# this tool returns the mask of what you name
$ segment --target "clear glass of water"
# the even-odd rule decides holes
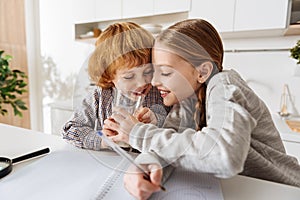
[[[112,110],[114,114],[114,108],[118,107],[121,108],[125,109],[128,113],[134,115],[142,106],[145,96],[144,94],[139,94],[128,91],[124,91],[114,88],[113,91],[114,95],[113,93],[114,100],[113,98]],[[126,143],[122,142],[117,143],[122,147],[130,147],[130,145]]]

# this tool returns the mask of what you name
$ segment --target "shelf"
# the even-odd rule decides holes
[[[97,39],[98,38],[92,37],[90,38],[83,38],[85,39],[81,38],[76,38],[75,41],[78,42],[86,43],[94,46]]]
[[[178,21],[181,21],[188,18],[188,12],[180,12],[178,13],[166,14],[143,17],[142,17],[123,19],[110,20],[98,21],[93,21],[91,22],[74,24],[75,26],[75,41],[81,42],[89,44],[95,44],[96,38],[79,38],[79,36],[93,30],[94,28],[98,28],[103,31],[105,29],[110,25],[117,22],[122,22],[129,21],[134,22],[141,25],[144,24],[158,24],[162,25],[163,29]]]
[[[300,24],[292,24],[294,25],[290,25],[286,30],[284,34],[284,36],[299,35],[300,35]]]

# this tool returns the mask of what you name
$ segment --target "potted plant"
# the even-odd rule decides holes
[[[12,70],[9,65],[9,63],[12,58],[12,56],[8,55],[4,55],[4,51],[0,50],[0,115],[4,115],[8,114],[8,111],[4,105],[8,105],[12,107],[15,116],[19,116],[22,117],[21,109],[22,110],[27,110],[27,108],[24,102],[20,99],[20,95],[28,91],[24,87],[28,84],[24,81],[27,77],[25,73],[19,70]]]
[[[293,48],[290,49],[290,54],[291,52],[290,57],[291,57],[297,60],[297,65],[299,65],[300,65],[300,40],[298,40],[296,44]],[[296,76],[300,76],[300,67],[298,66],[297,66],[295,70],[295,74],[294,75]]]
[[[295,46],[292,48],[290,50],[291,55],[289,55],[293,58],[297,60],[297,64],[300,64],[300,40],[298,40]]]

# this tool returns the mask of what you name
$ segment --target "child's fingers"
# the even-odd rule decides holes
[[[132,166],[128,169],[128,170],[124,176],[124,184],[129,193],[138,199],[146,199],[150,197],[152,193],[160,190],[159,186],[156,185],[147,180],[144,179],[143,175],[136,167]]]
[[[136,116],[138,119],[146,114],[149,110],[149,108],[145,107],[142,108],[137,111],[136,111],[135,115],[136,113]]]
[[[110,129],[110,130],[118,132],[120,127],[120,125],[114,121],[112,120],[107,120],[107,118],[104,122],[103,129]]]
[[[145,123],[149,121],[151,114],[151,112],[149,108],[144,108],[136,114],[137,119],[140,121]]]
[[[103,134],[105,134],[107,136],[113,136],[119,134],[117,132],[104,127],[102,130]]]
[[[149,169],[151,173],[150,174],[150,178],[151,182],[157,186],[159,186],[161,184],[161,180],[162,178],[163,172],[160,166],[156,164],[152,164],[148,166],[148,170]]]
[[[119,135],[112,136],[109,138],[113,140],[112,141],[116,143],[119,142],[123,142],[128,143],[128,136],[124,134],[117,134]]]

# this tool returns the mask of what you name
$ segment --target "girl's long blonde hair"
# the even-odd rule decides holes
[[[171,26],[160,34],[155,40],[155,44],[159,44],[164,46],[184,59],[195,67],[200,66],[204,62],[208,61],[212,62],[216,71],[222,71],[223,53],[223,46],[222,41],[218,33],[212,25],[206,21],[201,19],[189,19],[177,23]],[[206,124],[206,107],[205,103],[206,97],[206,85],[204,82],[196,92],[197,93],[198,101],[196,105],[196,109],[195,113],[194,118],[196,124],[197,130],[201,130]]]

